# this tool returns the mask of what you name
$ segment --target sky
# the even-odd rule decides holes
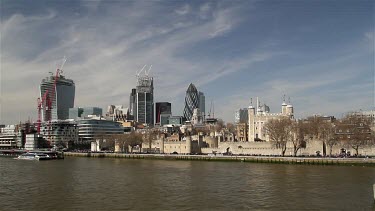
[[[38,93],[41,80],[53,72],[63,56],[67,57],[63,75],[74,80],[76,88],[75,107],[101,106],[104,113],[110,104],[129,106],[129,94],[136,85],[136,72],[146,64],[153,66],[150,73],[154,78],[154,102],[171,101],[173,115],[182,115],[186,90],[191,82],[200,90],[205,93],[207,113],[213,103],[215,116],[227,122],[233,122],[235,110],[249,107],[252,98],[270,106],[272,112],[280,112],[284,94],[294,107],[296,117],[301,118],[316,114],[340,116],[349,111],[374,109],[374,70],[375,2],[368,0],[329,0],[320,1],[316,0],[212,1],[131,1],[121,0],[99,1],[75,1],[71,0],[57,1],[0,0],[0,31],[0,124],[14,124],[30,118],[36,122]]]

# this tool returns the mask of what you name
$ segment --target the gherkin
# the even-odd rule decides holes
[[[188,88],[186,92],[185,103],[184,112],[184,116],[188,122],[189,121],[190,121],[193,114],[194,109],[197,108],[198,108],[199,102],[199,97],[198,92],[195,86],[191,83]]]

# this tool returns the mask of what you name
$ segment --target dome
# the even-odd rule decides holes
[[[255,108],[251,105],[247,108],[252,109],[253,109]]]
[[[284,102],[283,101],[282,106],[286,106],[288,105]]]
[[[288,107],[286,108],[290,108],[294,107],[290,104],[286,106]]]

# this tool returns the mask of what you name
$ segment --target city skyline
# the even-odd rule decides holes
[[[64,75],[75,82],[76,88],[75,107],[97,106],[104,108],[112,104],[128,106],[131,89],[136,86],[136,72],[145,64],[153,64],[151,74],[154,78],[155,93],[154,102],[172,102],[172,115],[183,115],[185,91],[188,84],[193,83],[204,93],[208,102],[215,101],[215,116],[233,123],[235,110],[249,106],[251,97],[259,96],[262,101],[270,106],[272,112],[278,112],[284,94],[288,95],[296,109],[296,118],[316,114],[339,116],[348,111],[373,109],[374,103],[374,1],[300,1],[233,1],[148,2],[144,1],[117,1],[113,2],[91,1],[63,2],[39,1],[32,4],[25,1],[1,1],[1,20],[0,123],[11,124],[31,118],[37,120],[37,100],[40,81],[56,68],[54,63],[65,55],[69,58],[64,67]]]

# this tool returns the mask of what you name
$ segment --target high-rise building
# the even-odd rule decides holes
[[[156,102],[155,105],[155,124],[161,124],[161,118],[162,116],[167,117],[165,116],[170,115],[172,114],[171,107],[171,103],[167,102]],[[166,123],[165,121],[164,123]]]
[[[136,90],[136,112],[135,119],[138,123],[142,123],[150,125],[154,124],[153,123],[154,111],[153,90],[154,89],[153,84],[153,77],[148,76],[148,74],[146,74],[142,76],[138,76]]]
[[[129,114],[134,117],[138,116],[137,115],[137,111],[136,108],[137,110],[136,101],[136,89],[132,89],[130,96],[129,103]]]
[[[186,92],[185,103],[185,105],[183,113],[184,116],[187,121],[190,121],[193,114],[194,109],[199,107],[199,99],[198,92],[195,86],[191,83],[188,88]]]
[[[73,80],[65,78],[62,74],[59,76],[56,82],[56,87],[54,91],[55,78],[56,77],[52,75],[44,79],[43,79],[40,85],[40,99],[48,90],[48,97],[51,102],[52,108],[50,111],[42,111],[42,117],[45,122],[48,115],[50,115],[52,120],[58,120],[56,119],[64,120],[69,118],[69,108],[74,108],[75,89],[75,85]],[[50,114],[47,114],[47,112],[50,112]]]
[[[199,100],[198,107],[204,119],[206,113],[205,112],[205,96],[203,92],[199,92],[198,95],[199,97],[198,98]]]
[[[246,108],[242,108],[244,109],[240,109],[235,112],[235,122],[236,124],[241,123],[247,123],[248,121],[248,109]]]

